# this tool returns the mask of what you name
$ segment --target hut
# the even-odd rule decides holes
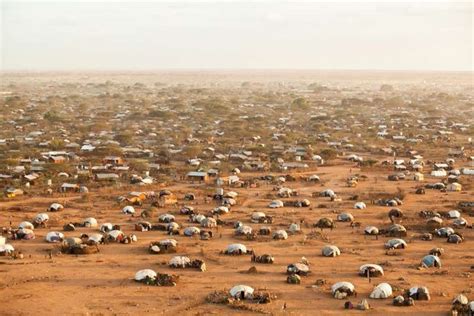
[[[391,295],[392,297],[392,288],[390,284],[386,283],[381,283],[375,287],[369,296],[370,298],[375,299],[382,299],[389,298]]]
[[[446,188],[447,191],[454,192],[460,192],[462,189],[462,185],[456,182],[452,182],[454,183],[449,183]]]

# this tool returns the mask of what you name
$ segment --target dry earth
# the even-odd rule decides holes
[[[290,236],[287,241],[276,241],[262,235],[255,241],[239,240],[258,254],[274,254],[276,262],[272,265],[256,264],[258,273],[251,274],[245,273],[254,264],[250,262],[250,256],[230,257],[219,254],[230,243],[239,242],[232,226],[220,227],[214,239],[207,241],[176,235],[181,248],[177,254],[204,259],[209,270],[203,273],[189,270],[171,270],[165,263],[176,254],[153,255],[147,253],[148,242],[168,238],[162,231],[137,232],[138,242],[133,244],[110,244],[101,246],[99,254],[81,256],[65,255],[47,255],[55,247],[43,241],[47,232],[53,230],[62,231],[62,224],[92,216],[101,223],[108,222],[121,225],[124,232],[131,233],[135,222],[140,219],[122,215],[120,205],[113,201],[119,194],[128,192],[131,188],[103,189],[91,193],[87,199],[79,195],[26,197],[0,202],[0,225],[8,227],[10,219],[16,225],[23,220],[30,220],[36,214],[45,210],[50,203],[58,201],[66,205],[62,213],[51,213],[50,227],[35,230],[37,239],[30,241],[14,241],[13,245],[25,254],[23,261],[0,257],[0,290],[2,315],[53,315],[68,314],[91,315],[132,315],[137,313],[190,315],[247,313],[340,315],[343,311],[343,301],[335,300],[330,293],[330,286],[337,281],[350,281],[357,287],[358,297],[350,299],[355,303],[368,296],[373,286],[381,282],[388,282],[399,289],[396,293],[415,285],[428,286],[432,296],[432,301],[417,301],[414,307],[393,307],[390,300],[369,300],[373,309],[366,314],[386,314],[446,315],[450,308],[452,298],[463,291],[470,294],[474,284],[470,276],[474,262],[473,229],[462,230],[467,241],[459,245],[448,244],[444,238],[431,241],[421,241],[417,236],[424,227],[417,213],[423,209],[446,210],[454,209],[457,200],[474,198],[472,192],[456,192],[444,193],[428,189],[426,195],[414,195],[414,188],[420,184],[413,181],[390,182],[386,180],[387,170],[361,171],[348,162],[339,161],[333,166],[323,166],[312,172],[320,175],[323,184],[309,184],[301,181],[288,183],[289,187],[299,190],[301,197],[308,198],[312,204],[311,208],[284,208],[271,210],[266,207],[269,200],[265,195],[272,192],[272,184],[253,189],[232,189],[239,193],[238,203],[224,219],[244,221],[257,229],[260,225],[250,223],[250,216],[253,210],[260,210],[274,216],[273,228],[287,228],[290,223],[304,220],[307,224],[302,226],[303,234]],[[383,246],[388,237],[364,238],[363,229],[367,224],[385,227],[389,224],[387,213],[390,208],[368,204],[367,210],[352,210],[354,201],[347,200],[350,195],[374,192],[397,192],[398,186],[407,193],[402,209],[407,217],[403,223],[409,231],[407,249],[398,251],[398,255],[388,256]],[[208,304],[205,300],[206,295],[215,290],[228,289],[237,284],[245,284],[275,293],[278,298],[267,305],[253,305],[254,311],[234,310],[225,306]],[[176,287],[153,287],[133,282],[135,272],[145,267],[161,272],[180,274],[180,281]],[[334,210],[351,212],[362,228],[352,228],[346,223],[339,223],[334,231],[324,231],[320,237],[311,226],[320,217],[336,217]],[[302,285],[286,284],[286,265],[299,261],[304,256],[310,261],[312,273],[302,279]],[[203,199],[204,185],[183,183],[166,186],[181,198],[188,191],[197,193],[198,198],[193,205],[199,210],[206,211],[212,209],[213,204],[205,204]],[[432,247],[443,247],[446,251],[442,258],[443,268],[417,270],[421,259]],[[365,263],[383,264],[386,276],[369,281],[357,275],[359,266]],[[326,198],[313,198],[310,193],[321,191],[325,188],[333,188],[342,198],[342,202],[331,202]],[[324,244],[336,244],[343,254],[335,258],[323,258],[320,253]],[[367,175],[368,179],[360,182],[357,188],[345,187],[345,179],[351,172]],[[176,214],[178,223],[187,225],[187,217],[179,214],[178,207],[160,209],[164,212]],[[65,232],[65,236],[75,236],[95,230],[80,228],[74,232]],[[328,283],[320,287],[314,286],[316,279],[325,279]],[[153,185],[146,190],[161,190],[160,185]],[[12,206],[21,206],[24,211],[10,210]],[[354,310],[347,313],[361,314]],[[287,310],[281,309],[286,302]],[[474,219],[467,216],[469,223]],[[328,207],[317,207],[322,204]]]

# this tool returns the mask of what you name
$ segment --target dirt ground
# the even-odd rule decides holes
[[[2,315],[56,315],[65,314],[88,315],[132,315],[140,313],[161,314],[206,315],[266,313],[278,315],[321,315],[360,314],[361,310],[343,311],[344,300],[335,300],[330,293],[331,285],[339,281],[351,281],[356,287],[359,296],[349,298],[355,304],[368,296],[375,285],[386,281],[396,288],[394,295],[414,285],[427,286],[431,293],[432,301],[417,301],[414,307],[394,307],[391,299],[380,300],[368,299],[372,309],[364,313],[376,315],[412,314],[421,315],[447,315],[454,296],[464,291],[472,300],[474,253],[474,230],[462,229],[466,241],[460,245],[448,244],[445,238],[436,238],[432,241],[423,241],[417,236],[426,230],[423,219],[418,216],[419,211],[428,209],[442,211],[454,209],[458,200],[473,200],[473,192],[443,192],[428,189],[426,195],[414,195],[415,188],[421,183],[410,180],[387,182],[387,170],[361,171],[348,162],[339,161],[333,166],[322,166],[306,174],[319,174],[323,183],[311,184],[304,181],[288,182],[285,186],[299,190],[300,197],[311,200],[311,208],[267,208],[274,184],[267,184],[251,189],[233,188],[225,189],[238,192],[237,205],[221,219],[232,221],[240,220],[256,229],[264,224],[250,223],[251,212],[258,210],[274,216],[273,230],[278,228],[287,229],[291,223],[303,221],[302,234],[292,235],[285,241],[272,240],[269,236],[259,236],[257,240],[249,241],[242,237],[235,237],[233,226],[219,227],[213,239],[207,241],[176,235],[180,248],[177,254],[152,255],[148,253],[148,243],[169,237],[161,231],[135,232],[139,242],[131,244],[110,244],[101,246],[98,254],[79,256],[60,254],[50,257],[49,252],[56,247],[45,242],[44,237],[50,230],[62,231],[63,224],[93,216],[99,223],[110,222],[121,225],[124,233],[132,233],[139,218],[121,214],[121,205],[114,201],[117,196],[132,190],[128,188],[111,189],[107,188],[91,192],[87,199],[78,194],[35,197],[20,197],[13,200],[0,202],[0,225],[6,227],[11,220],[15,227],[21,220],[30,220],[53,202],[65,203],[65,210],[59,213],[50,213],[49,227],[35,229],[36,239],[29,241],[12,241],[13,246],[25,254],[23,261],[0,257],[0,291]],[[352,209],[355,202],[348,199],[351,195],[375,192],[397,192],[397,186],[405,191],[406,195],[402,208],[406,217],[402,223],[408,230],[408,249],[397,251],[396,255],[387,255],[383,245],[390,237],[366,238],[363,233],[365,225],[374,225],[380,228],[389,226],[388,211],[392,208],[373,205],[366,199],[367,209],[361,210]],[[275,293],[278,298],[265,305],[250,304],[253,311],[233,309],[227,306],[206,303],[205,297],[215,290],[228,290],[236,284],[244,284]],[[186,183],[165,186],[180,197],[179,204],[193,205],[198,211],[206,212],[213,208],[215,202],[205,204],[203,197],[207,185]],[[143,285],[133,281],[134,274],[145,267],[160,272],[179,274],[180,278],[177,287],[156,287]],[[248,255],[229,257],[220,253],[229,243],[241,242],[259,254],[270,253],[276,258],[273,265],[253,264]],[[351,212],[362,227],[353,229],[348,223],[337,223],[336,229],[323,231],[322,236],[311,226],[321,217],[336,218],[336,212]],[[286,284],[286,265],[300,261],[303,256],[309,260],[312,273],[303,278],[300,285]],[[205,260],[207,272],[198,272],[192,269],[174,270],[167,266],[167,261],[175,255],[184,255]],[[446,253],[441,257],[443,268],[417,269],[422,258],[434,247],[443,247]],[[385,275],[371,280],[358,276],[358,268],[365,263],[383,264]],[[342,255],[334,258],[321,257],[321,248],[327,244],[335,244],[341,249]],[[342,198],[342,202],[330,202],[328,198],[310,196],[314,192],[319,192],[330,187]],[[364,174],[368,177],[355,188],[345,187],[345,179],[352,173]],[[159,209],[161,213],[173,213],[182,227],[189,225],[187,216],[180,215],[178,206]],[[186,204],[182,199],[185,192],[195,192],[198,200]],[[98,230],[80,228],[73,232],[63,232],[68,237]],[[160,191],[160,185],[150,185],[146,190]],[[320,287],[314,285],[319,278],[328,282]],[[257,273],[245,273],[251,266],[256,266]],[[137,208],[137,214],[149,205]],[[436,182],[433,178],[427,177],[426,182]],[[255,175],[242,173],[241,178]],[[10,209],[19,205],[23,210]],[[151,221],[156,224],[158,213]],[[463,214],[471,223],[473,218]]]

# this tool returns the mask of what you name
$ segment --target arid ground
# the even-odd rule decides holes
[[[206,295],[214,290],[227,289],[236,284],[246,284],[273,292],[279,297],[268,305],[255,305],[257,311],[275,314],[340,314],[343,310],[343,301],[333,299],[330,293],[330,285],[341,280],[347,280],[357,286],[359,298],[368,296],[378,279],[372,279],[372,284],[357,274],[359,266],[367,262],[381,264],[386,270],[383,280],[402,289],[415,285],[426,285],[433,295],[430,302],[417,302],[415,307],[393,307],[390,300],[370,300],[373,314],[394,314],[445,315],[454,296],[462,291],[471,291],[473,286],[470,276],[474,261],[472,241],[474,234],[472,230],[465,230],[466,243],[458,245],[446,243],[444,238],[422,241],[415,237],[421,221],[417,213],[428,206],[448,209],[460,199],[472,198],[472,193],[443,193],[428,191],[426,195],[414,195],[414,181],[391,183],[380,172],[362,173],[369,177],[356,188],[346,188],[344,179],[351,173],[361,173],[353,164],[339,163],[334,166],[319,167],[317,171],[324,184],[293,183],[292,187],[298,189],[302,197],[308,198],[314,205],[329,204],[327,198],[312,198],[311,193],[320,191],[325,187],[334,188],[345,201],[325,208],[285,208],[270,210],[265,207],[268,201],[263,198],[273,187],[269,185],[253,189],[235,189],[239,194],[239,203],[225,219],[249,222],[252,211],[261,210],[275,218],[274,227],[287,228],[288,224],[304,219],[307,224],[302,234],[293,235],[284,241],[275,241],[263,236],[254,241],[247,241],[241,236],[242,242],[259,254],[269,253],[274,255],[276,262],[272,265],[250,263],[250,256],[231,257],[219,254],[227,245],[237,241],[233,227],[220,227],[215,238],[207,241],[181,236],[175,237],[183,248],[177,253],[205,260],[209,271],[199,272],[191,270],[179,270],[180,281],[177,287],[149,287],[133,282],[134,272],[144,268],[150,268],[162,272],[177,272],[167,267],[167,261],[175,254],[151,255],[147,251],[149,241],[167,238],[163,232],[137,232],[138,242],[134,244],[110,244],[100,248],[100,254],[84,256],[58,255],[49,258],[48,254],[54,247],[44,243],[44,235],[51,230],[62,230],[62,224],[92,216],[100,220],[121,224],[124,231],[132,231],[135,219],[121,214],[119,205],[112,202],[117,192],[106,189],[91,194],[85,200],[77,195],[23,198],[2,204],[2,209],[20,206],[21,210],[2,211],[2,225],[7,225],[9,219],[16,223],[34,216],[54,201],[63,202],[66,207],[63,212],[52,215],[49,229],[36,229],[37,236],[34,241],[17,241],[15,245],[27,255],[24,260],[1,259],[1,287],[3,311],[6,315],[41,314],[133,314],[141,312],[199,314],[244,313],[204,302]],[[369,205],[365,210],[352,210],[353,202],[346,199],[350,194],[377,191],[396,193],[396,186],[408,192],[403,207],[407,217],[402,223],[409,229],[408,248],[392,256],[387,256],[383,244],[388,238],[365,237],[363,232],[364,225],[387,226],[389,222],[387,215],[389,207]],[[351,228],[348,223],[339,223],[336,229],[312,236],[311,232],[317,231],[310,226],[320,217],[335,217],[333,209],[350,211],[361,224],[362,228]],[[286,284],[286,265],[299,261],[304,256],[310,261],[312,273],[304,278],[301,285]],[[447,253],[442,258],[442,269],[417,269],[421,259],[432,247],[443,247]],[[334,244],[340,247],[342,255],[335,258],[322,257],[320,251],[325,244]],[[188,191],[200,192],[202,185],[182,184],[167,188],[181,195]],[[213,206],[198,198],[192,205],[199,209],[209,209]],[[179,214],[178,208],[163,208],[163,213]],[[326,279],[327,285],[319,287],[313,285],[317,279]],[[251,266],[257,266],[257,273],[246,273]],[[186,222],[187,216],[177,215],[179,222]],[[95,230],[80,229],[81,233]],[[78,231],[65,234],[76,236]],[[288,309],[281,310],[285,302]]]
[[[349,300],[355,305],[370,294],[375,285],[384,282],[391,284],[395,297],[414,286],[427,286],[431,295],[431,301],[416,301],[414,306],[396,307],[391,299],[368,299],[371,309],[364,312],[375,315],[445,315],[450,311],[453,298],[462,292],[473,301],[474,233],[472,226],[457,229],[464,237],[463,243],[455,244],[436,236],[430,241],[421,240],[421,234],[431,231],[419,211],[429,210],[443,212],[459,209],[459,201],[474,201],[473,176],[464,174],[449,178],[430,176],[436,162],[446,162],[453,152],[457,155],[449,166],[450,170],[472,170],[472,107],[473,103],[472,76],[464,74],[387,74],[333,73],[261,74],[247,75],[224,73],[218,75],[208,74],[176,74],[126,76],[14,74],[4,76],[0,136],[1,190],[22,188],[26,194],[0,199],[0,228],[16,228],[21,221],[30,221],[54,202],[64,205],[61,212],[50,212],[47,227],[36,227],[34,240],[6,240],[24,255],[22,260],[0,255],[0,315],[134,315],[139,313],[196,315],[215,314],[335,315],[363,313],[357,310],[344,310],[344,302]],[[139,214],[152,204],[146,199],[133,216],[121,213],[126,203],[116,199],[133,191],[170,191],[178,197],[177,205],[161,207],[148,221],[156,225],[159,214],[172,213],[182,228],[193,225],[180,211],[181,206],[190,205],[199,213],[208,215],[221,202],[206,198],[216,192],[216,177],[204,184],[184,178],[189,171],[219,169],[219,176],[229,176],[237,166],[242,172],[237,175],[243,181],[254,180],[255,186],[223,186],[224,192],[235,191],[238,195],[230,213],[219,217],[226,223],[212,229],[214,237],[208,240],[180,235],[172,236],[179,244],[178,252],[173,254],[149,254],[149,242],[170,238],[164,231],[134,231],[135,224],[142,220]],[[112,243],[100,245],[98,254],[76,255],[61,253],[58,245],[44,241],[49,231],[63,232],[66,237],[78,237],[84,233],[100,232],[98,228],[79,227],[76,231],[62,231],[68,222],[79,222],[94,216],[100,225],[106,222],[120,225],[124,234],[136,234],[138,241],[130,244]],[[374,203],[379,197],[403,199],[401,224],[407,228],[407,249],[386,251],[383,244],[393,237],[364,235],[364,228],[370,224],[385,229],[391,224],[387,214],[393,208]],[[211,292],[229,289],[238,284],[244,284],[276,296],[270,303],[212,304],[205,299]],[[260,226],[270,226],[272,230],[287,229],[291,223],[301,223],[301,232],[289,235],[288,240],[275,240],[268,236],[258,236],[254,239],[235,235],[235,221],[240,221],[258,231]],[[163,273],[177,274],[180,278],[175,287],[151,286],[134,281],[135,272],[148,268]],[[275,189],[278,185],[296,190],[299,196],[280,200],[310,200],[311,207],[286,207],[270,209],[268,203],[277,198]],[[273,264],[253,263],[250,255],[228,256],[221,253],[231,243],[243,243],[258,255],[271,254],[276,259]],[[287,265],[301,261],[303,256],[309,261],[311,272],[300,284],[287,284]],[[207,271],[171,269],[167,263],[176,254],[206,261]],[[337,301],[331,294],[331,285],[340,281],[353,282],[358,296]],[[354,215],[354,225],[339,221],[333,230],[313,228],[317,220],[326,217],[333,219],[342,211]],[[421,259],[434,247],[444,247],[440,268],[420,268]],[[357,274],[364,263],[380,264],[386,275],[370,280]],[[425,162],[424,181],[414,181],[409,160],[421,154]],[[454,192],[426,188],[426,195],[414,192],[427,184],[461,182],[462,190]],[[93,165],[120,176],[115,184],[98,183]],[[86,185],[90,193],[59,193],[62,182]],[[273,216],[273,224],[250,223],[251,215],[255,210]],[[104,165],[103,158],[111,155],[123,157],[127,170]],[[147,176],[152,164],[160,164],[159,171],[151,172],[152,184],[132,184],[136,175]],[[239,154],[249,161],[265,164],[262,170],[250,170],[246,161],[231,161],[229,154]],[[321,250],[324,245],[337,245],[342,253],[337,257],[322,257]],[[65,162],[57,164],[50,161],[61,149],[68,152]],[[317,196],[325,189],[333,189],[340,200]],[[404,159],[405,171],[394,171],[394,158]],[[300,169],[285,169],[285,162],[308,164]],[[348,177],[357,175],[359,182],[354,188],[346,185]],[[389,182],[388,176],[400,172],[407,178]],[[471,225],[473,212],[462,211],[462,217]],[[25,178],[28,173],[38,178],[29,187]],[[366,202],[367,209],[354,209],[354,202]],[[184,195],[190,192],[196,195],[195,201],[184,201]],[[319,175],[320,183],[306,181],[309,175]],[[293,179],[277,184],[276,178],[286,175]],[[95,151],[87,152],[80,146],[94,144]],[[325,164],[316,163],[314,156],[321,154]],[[452,219],[443,218],[444,226],[452,226]],[[275,176],[272,181],[261,178],[270,174]],[[42,167],[30,172],[29,164]],[[364,159],[350,161],[351,154]],[[16,167],[28,160],[26,169]],[[201,166],[190,165],[194,158]],[[79,171],[89,170],[87,178]],[[297,158],[294,150],[304,151]]]

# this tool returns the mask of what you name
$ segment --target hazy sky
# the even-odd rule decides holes
[[[0,44],[1,64],[2,70],[127,70],[252,68],[328,69],[473,70],[473,8],[471,2],[440,1],[433,3],[422,1],[389,2],[295,1],[147,1],[143,2],[83,1],[25,1],[1,0]]]

